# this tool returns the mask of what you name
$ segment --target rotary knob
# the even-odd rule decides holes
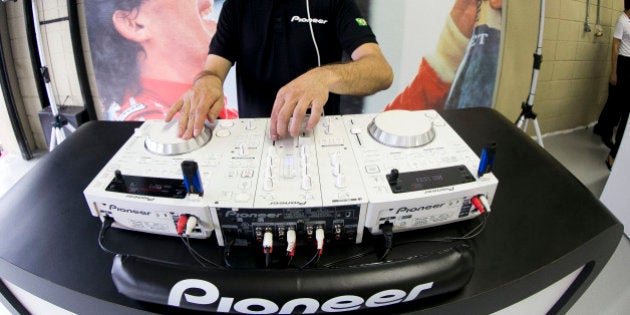
[[[174,120],[168,123],[158,120],[144,122],[151,124],[147,130],[147,135],[144,142],[146,148],[149,152],[160,155],[177,155],[191,152],[205,145],[211,138],[211,130],[206,126],[198,136],[187,140],[177,137],[178,129],[178,122]]]
[[[432,121],[424,115],[422,111],[392,110],[378,114],[368,125],[368,131],[373,138],[380,143],[392,147],[409,148],[422,146],[429,143],[434,139],[435,135]]]

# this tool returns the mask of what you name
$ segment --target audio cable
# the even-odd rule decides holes
[[[116,252],[108,248],[105,244],[105,239],[106,233],[111,227],[114,222],[113,218],[109,216],[105,216],[102,222],[101,228],[99,232],[98,240],[98,244],[101,249],[107,253],[116,256],[129,257],[133,257],[144,260],[157,263],[169,265],[174,265],[176,266],[180,264],[170,261],[164,260],[143,256],[133,254]],[[202,267],[207,268],[212,268],[225,269],[225,267],[218,264],[209,260],[202,256],[197,252],[190,246],[189,241],[180,235],[186,246],[189,251],[193,257]],[[200,260],[206,261],[209,265],[204,264]]]

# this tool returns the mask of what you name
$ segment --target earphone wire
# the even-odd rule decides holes
[[[319,68],[321,65],[321,59],[319,50],[318,45],[316,41],[312,24],[312,21],[310,11],[310,4],[309,0],[306,0],[306,6],[308,22],[312,40],[316,51],[317,57],[317,64]]]
[[[321,68],[321,60],[320,53],[316,39],[314,33],[310,11],[310,1],[306,0],[306,6],[308,22],[311,35],[311,37],[317,56],[317,66]],[[323,117],[325,116],[325,112],[323,108],[322,107],[322,112],[321,116]]]

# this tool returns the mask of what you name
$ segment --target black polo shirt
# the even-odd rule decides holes
[[[311,37],[307,15],[306,0],[227,0],[222,8],[216,33],[210,45],[210,53],[221,56],[236,64],[239,113],[241,118],[270,116],[277,92],[281,87],[305,72],[317,66],[317,53]],[[343,51],[350,55],[356,48],[365,43],[376,43],[375,37],[353,0],[310,0],[310,10],[311,22],[323,65],[341,61]],[[339,114],[339,95],[330,94],[328,102],[324,109],[326,114]]]

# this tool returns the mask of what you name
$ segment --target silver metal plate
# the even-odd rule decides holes
[[[168,123],[162,122],[152,124],[146,132],[145,147],[149,152],[160,155],[177,155],[191,152],[205,145],[211,138],[212,134],[210,129],[206,125],[199,136],[187,140],[177,137],[178,127],[178,120],[173,120]]]
[[[368,131],[375,140],[382,144],[393,147],[409,148],[422,146],[431,142],[435,136],[432,120],[421,111],[391,110],[379,114],[368,124]]]

